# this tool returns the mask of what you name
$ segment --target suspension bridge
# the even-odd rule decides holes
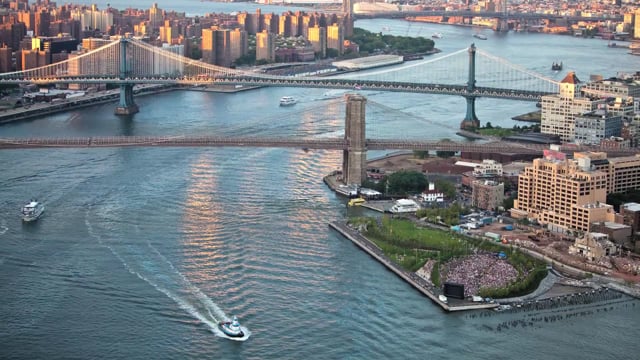
[[[90,84],[103,83],[119,85],[120,89],[116,114],[132,114],[139,110],[134,101],[133,86],[139,84],[193,85],[223,84],[252,86],[313,87],[317,88],[417,93],[461,96],[466,99],[467,110],[461,128],[474,129],[480,126],[475,113],[475,98],[482,97],[534,101],[539,101],[542,95],[558,93],[559,84],[554,80],[477,49],[473,44],[468,48],[441,57],[420,61],[413,61],[396,67],[344,73],[333,76],[287,76],[266,74],[258,71],[226,68],[197,61],[128,37],[124,37],[100,48],[80,54],[75,54],[66,61],[28,70],[0,74],[0,84],[31,84],[46,85],[64,83]],[[347,95],[343,137],[338,138],[193,136],[163,136],[143,137],[137,136],[58,138],[0,138],[0,149],[87,147],[92,148],[142,146],[274,147],[339,150],[343,151],[343,170],[345,182],[360,184],[365,177],[367,150],[421,150],[426,151],[507,152],[531,154],[541,154],[545,146],[511,143],[490,139],[484,143],[464,143],[442,140],[375,139],[366,137],[365,124],[365,105],[368,99],[358,94]]]
[[[431,59],[406,63],[402,66],[374,71],[342,73],[334,76],[290,76],[272,75],[253,70],[234,69],[217,66],[188,58],[130,37],[123,37],[96,49],[80,54],[73,54],[65,61],[32,69],[0,74],[0,84],[37,84],[42,86],[52,84],[111,84],[120,86],[119,104],[116,108],[116,114],[126,115],[135,113],[139,110],[134,101],[133,85],[140,84],[190,85],[216,85],[270,86],[339,89],[352,89],[463,96],[466,100],[466,113],[460,128],[469,129],[480,127],[475,111],[475,98],[482,97],[538,102],[541,96],[558,93],[559,85],[557,81],[480,50],[474,45],[450,54]]]

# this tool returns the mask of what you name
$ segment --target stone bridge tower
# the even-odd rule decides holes
[[[354,94],[347,94],[347,100],[345,122],[345,138],[348,148],[343,151],[343,177],[345,184],[354,184],[361,185],[363,180],[366,179],[366,150],[365,119],[365,112],[366,98],[360,95]]]

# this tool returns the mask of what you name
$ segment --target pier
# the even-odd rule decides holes
[[[490,309],[498,307],[499,303],[477,303],[464,300],[448,298],[448,304],[440,301],[435,289],[424,280],[414,273],[406,271],[386,257],[380,249],[376,245],[361,234],[344,223],[340,222],[330,222],[329,226],[351,241],[405,281],[442,308],[444,310],[448,312],[484,309]]]

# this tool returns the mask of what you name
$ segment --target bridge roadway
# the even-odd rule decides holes
[[[589,17],[577,16],[568,16],[556,14],[538,13],[529,13],[509,12],[505,14],[504,12],[476,12],[468,10],[449,11],[443,10],[426,10],[422,11],[401,11],[379,12],[355,14],[355,19],[380,18],[401,18],[421,16],[465,17],[466,18],[481,17],[485,18],[514,19],[537,19],[558,20],[560,19],[570,21],[622,21],[624,16],[618,15],[609,15]]]
[[[121,79],[116,77],[87,75],[88,76],[27,78],[22,79],[0,78],[0,84],[27,84],[34,83],[40,85],[55,83],[63,83],[112,84],[116,85],[139,84],[188,85],[226,85],[296,87],[313,88],[371,90],[383,91],[465,96],[506,99],[526,101],[540,101],[541,96],[555,94],[555,92],[499,88],[476,86],[473,91],[469,92],[466,85],[459,85],[427,83],[400,82],[329,78],[317,77],[300,78],[281,76],[213,76],[204,78],[200,76],[159,77],[137,77]]]
[[[68,137],[56,138],[52,137],[36,138],[0,138],[0,149],[77,148],[137,147],[266,147],[341,150],[349,150],[348,141],[343,138],[301,138],[297,139],[277,137],[241,137],[199,136],[109,136],[107,137]],[[525,144],[512,142],[498,141],[481,143],[477,142],[462,143],[445,140],[423,140],[366,139],[366,150],[387,150],[458,151],[473,153],[511,153],[540,155],[549,146],[541,144]],[[614,155],[610,150],[584,146],[566,145],[561,147],[562,151],[568,152],[579,151],[607,151],[609,155]],[[639,149],[617,149],[614,154],[621,155],[629,155],[637,153]]]

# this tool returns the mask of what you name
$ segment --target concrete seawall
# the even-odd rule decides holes
[[[344,223],[338,222],[330,222],[329,226],[344,236],[381,263],[424,295],[428,297],[444,310],[449,312],[458,311],[484,309],[490,309],[500,306],[496,303],[470,303],[464,300],[450,299],[450,303],[445,303],[439,300],[438,296],[433,288],[424,280],[414,273],[406,271],[386,257],[378,247],[361,234]]]

